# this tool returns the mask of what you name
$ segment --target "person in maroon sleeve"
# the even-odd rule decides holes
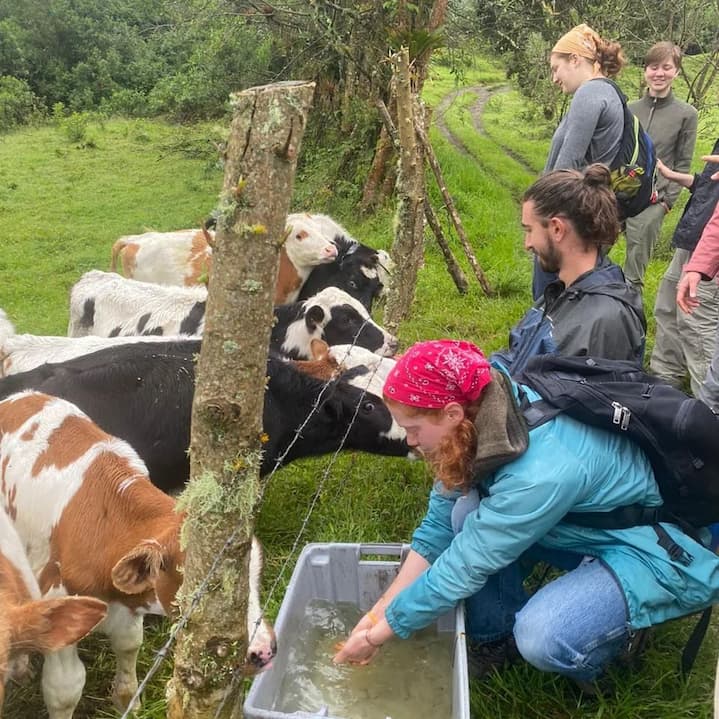
[[[700,297],[697,291],[700,282],[714,279],[719,273],[719,202],[715,208],[688,263],[684,267],[684,271],[677,288],[677,305],[685,314],[691,314],[700,304]],[[719,412],[719,336],[715,345],[713,355],[704,380],[699,389],[698,398],[708,404],[714,412]],[[711,160],[719,162],[719,156],[715,156]]]
[[[690,259],[719,200],[719,161],[719,138],[715,144],[711,155],[701,158],[707,163],[700,173],[693,174],[676,172],[659,160],[657,164],[658,171],[667,179],[689,189],[691,196],[675,229],[672,239],[674,254],[658,288],[654,308],[656,327],[654,345],[650,361],[650,372],[676,387],[682,387],[688,374],[692,392],[697,398],[713,355],[719,317],[719,287],[714,282],[700,282],[696,289],[700,304],[692,314],[682,312],[676,302],[677,288],[685,265]]]

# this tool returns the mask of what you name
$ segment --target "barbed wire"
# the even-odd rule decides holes
[[[193,594],[187,610],[173,623],[167,640],[155,653],[155,659],[143,678],[120,719],[127,719],[133,712],[133,707],[140,698],[142,693],[169,655],[169,651],[180,632],[187,624],[202,599],[209,591],[211,581],[221,561],[240,535],[246,528],[239,524],[231,533],[215,556],[206,574]],[[302,538],[329,474],[346,442],[366,395],[371,393],[363,386],[351,419],[338,447],[332,455],[323,473],[310,505],[292,545],[291,549],[271,587],[263,604],[252,635],[248,637],[248,648],[254,639],[264,617],[268,606]],[[282,454],[278,456],[272,469],[262,482],[257,504],[262,501],[266,488],[302,434],[303,430],[320,408],[324,394],[342,377],[341,373],[338,377],[326,381],[315,399],[309,412],[302,423],[294,431],[294,436]],[[239,668],[233,675],[232,681],[215,715],[217,717],[243,675]],[[359,335],[371,318],[367,316],[358,330],[345,355],[345,359],[350,355],[352,348],[356,347]],[[370,372],[370,378],[374,378],[378,370],[377,364]]]
[[[268,606],[284,575],[297,551],[312,514],[332,469],[337,461],[359,412],[365,396],[369,393],[367,389],[363,388],[352,417],[339,446],[331,456],[323,472],[304,518],[291,547],[275,579],[268,592],[259,617],[255,625],[254,633],[248,641],[248,646],[258,630],[261,622],[265,615]],[[219,716],[229,697],[232,696],[238,682],[244,678],[242,671],[238,668],[233,674],[233,678],[225,695],[214,716],[215,719]],[[371,373],[371,377],[375,376],[378,369],[376,365]]]

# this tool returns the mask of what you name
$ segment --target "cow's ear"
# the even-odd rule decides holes
[[[329,345],[324,340],[317,338],[313,338],[310,343],[310,351],[312,359],[318,361],[324,361],[328,359],[329,355]]]
[[[112,569],[111,576],[114,586],[122,592],[129,594],[138,594],[153,588],[163,565],[163,559],[160,547],[156,542],[142,542],[120,559]]]
[[[78,641],[92,630],[107,615],[107,604],[102,601],[88,596],[74,596],[38,600],[18,606],[4,608],[4,613],[9,625],[13,646],[27,650],[36,650],[44,653],[61,649]]]
[[[322,324],[325,318],[325,310],[319,305],[313,305],[305,312],[305,321],[309,330],[312,331]]]

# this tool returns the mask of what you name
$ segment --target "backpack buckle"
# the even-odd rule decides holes
[[[669,556],[671,560],[685,566],[689,566],[694,559],[693,555],[686,550],[673,540],[666,531],[660,524],[656,524],[653,528],[658,537],[657,544],[665,550]]]

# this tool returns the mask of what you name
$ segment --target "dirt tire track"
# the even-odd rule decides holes
[[[482,122],[484,108],[489,100],[494,96],[511,91],[510,86],[502,86],[495,90],[491,90],[484,86],[479,85],[462,88],[451,92],[444,96],[437,107],[435,114],[435,124],[445,139],[462,154],[471,157],[479,162],[479,158],[473,155],[460,139],[455,136],[448,127],[445,121],[445,115],[457,97],[467,93],[472,93],[476,95],[477,99],[468,109],[475,130],[480,136],[489,137]],[[496,142],[502,151],[534,176],[538,173],[520,156],[511,148]]]

